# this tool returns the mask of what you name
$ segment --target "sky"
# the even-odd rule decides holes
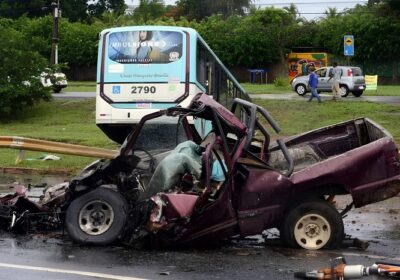
[[[290,5],[290,3],[295,4],[300,14],[308,20],[317,19],[324,16],[324,12],[330,7],[332,8],[336,8],[338,12],[342,12],[345,9],[353,8],[358,4],[363,4],[367,3],[367,0],[308,0],[252,0],[252,4],[261,7],[269,7],[273,6],[277,8],[282,8]],[[140,0],[125,0],[126,4],[131,5],[138,5]],[[175,4],[175,0],[164,0],[165,4]]]

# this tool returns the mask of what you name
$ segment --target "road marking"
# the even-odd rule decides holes
[[[77,275],[93,277],[97,278],[101,278],[117,280],[145,280],[145,278],[139,278],[133,277],[123,276],[108,274],[96,273],[84,271],[68,270],[51,268],[43,267],[30,266],[20,265],[10,264],[4,263],[0,263],[0,267],[11,268],[29,270],[40,271],[56,273],[70,274]]]

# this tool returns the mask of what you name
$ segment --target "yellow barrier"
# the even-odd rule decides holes
[[[378,75],[365,75],[366,90],[373,90],[377,91],[378,77]]]
[[[113,150],[104,149],[72,144],[35,139],[22,137],[4,136],[0,136],[0,148],[12,148],[17,149],[22,151],[26,150],[48,152],[81,156],[104,158],[111,159],[115,157],[117,151]],[[17,156],[17,163],[21,161],[23,157],[23,152]]]

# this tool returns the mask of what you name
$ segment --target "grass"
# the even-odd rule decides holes
[[[269,94],[290,93],[294,93],[294,92],[289,85],[280,87],[276,87],[274,84],[256,84],[245,83],[241,84],[248,93],[253,94]],[[400,96],[400,86],[388,85],[378,86],[378,91],[364,91],[363,95],[370,96]]]
[[[368,117],[386,128],[394,137],[396,143],[400,143],[400,128],[398,121],[400,114],[398,105],[391,105],[379,103],[367,102],[351,102],[339,101],[337,102],[329,100],[321,103],[314,102],[308,103],[303,101],[269,100],[252,100],[267,109],[280,126],[282,130],[281,135],[288,136],[293,135],[320,127],[360,117]]]
[[[68,87],[63,90],[65,92],[95,92],[96,90],[96,82],[94,81],[68,81]]]
[[[400,96],[400,86],[390,85],[381,85],[383,86],[378,86],[378,90],[376,91],[373,90],[369,91],[364,91],[364,93],[362,94],[369,96]]]
[[[241,84],[248,93],[253,94],[274,94],[285,93],[289,93],[293,92],[290,86],[290,85],[279,87],[277,87],[273,84],[259,84],[243,83]]]
[[[44,102],[24,113],[9,120],[0,120],[1,136],[20,136],[85,145],[104,148],[116,149],[118,147],[102,133],[95,124],[95,99],[85,99],[83,100],[54,100],[48,103]],[[323,101],[320,105],[316,102],[307,103],[303,101],[273,100],[255,100],[256,103],[266,108],[282,128],[281,136],[293,135],[323,126],[359,117],[369,117],[387,129],[394,137],[397,143],[400,143],[400,126],[398,126],[399,106],[368,102]],[[14,149],[1,149],[0,167],[10,167],[15,166],[29,168],[35,168],[47,170],[66,170],[76,172],[95,159],[92,158],[62,155],[60,161],[42,161],[38,160],[45,153],[26,151],[25,161],[18,165],[14,163],[18,151]]]
[[[83,100],[53,100],[51,103],[43,102],[20,115],[12,117],[7,120],[0,120],[1,132],[1,136],[18,136],[42,139],[44,140],[57,141],[103,148],[117,149],[117,146],[105,136],[95,124],[95,99],[85,99]],[[37,159],[43,156],[44,152],[36,152],[26,151],[25,158],[33,160],[25,160],[17,166],[15,163],[15,158],[18,150],[10,149],[1,149],[0,166],[5,167],[15,166],[29,168],[78,170],[95,159],[92,158],[62,155],[57,155],[63,158],[59,161],[41,161]]]

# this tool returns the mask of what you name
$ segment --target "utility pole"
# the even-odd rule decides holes
[[[58,40],[59,42],[58,33],[59,17],[60,13],[59,4],[59,0],[57,0],[53,2],[52,1],[51,5],[53,17],[53,22],[52,41],[52,45],[51,60],[51,64],[55,65],[58,64]]]

